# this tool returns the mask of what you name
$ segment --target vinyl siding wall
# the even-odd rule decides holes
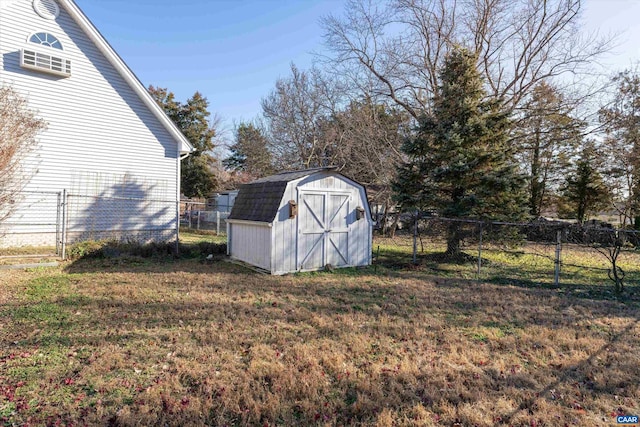
[[[296,185],[298,181],[293,181],[288,183],[282,199],[273,225],[272,242],[273,253],[272,256],[273,273],[282,274],[290,272],[294,272],[298,270],[296,263],[297,257],[297,248],[298,218],[289,218],[289,201],[292,200],[298,201],[297,190]]]
[[[259,267],[266,270],[271,271],[271,236],[272,228],[267,224],[261,225],[246,223],[236,223],[229,222],[228,243],[230,250],[229,255],[233,258]]]
[[[11,86],[27,98],[30,107],[49,124],[39,138],[39,147],[24,163],[26,172],[31,178],[24,190],[33,191],[66,191],[75,195],[176,201],[178,197],[177,178],[177,143],[114,68],[62,7],[59,17],[55,20],[43,19],[34,11],[31,0],[3,1],[0,11],[0,81]],[[93,222],[96,232],[127,217],[128,226],[136,229],[171,230],[176,228],[176,207],[166,203],[118,203],[117,212],[109,213],[103,224]],[[71,60],[72,76],[67,78],[20,68],[20,48],[30,47],[42,52],[52,51]],[[57,37],[64,47],[63,51],[34,45],[26,41],[33,32],[48,32]],[[93,215],[92,209],[102,209],[91,200],[77,200],[76,206],[69,206],[79,214],[68,218],[81,220]],[[28,213],[22,210],[22,220],[28,223]],[[84,224],[73,224],[80,232]]]

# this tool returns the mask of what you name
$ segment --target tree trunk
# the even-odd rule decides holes
[[[616,237],[614,241],[614,245],[610,251],[610,256],[612,268],[611,272],[613,276],[614,285],[616,293],[621,294],[624,289],[623,279],[624,281],[624,272],[621,268],[617,266],[617,259],[621,252],[623,246],[626,239],[624,234],[620,235],[616,233]]]
[[[540,202],[540,188],[541,186],[539,181],[540,155],[540,139],[538,131],[536,129],[535,138],[535,144],[533,148],[531,167],[530,197],[530,214],[535,218],[540,217],[540,212],[539,208]]]
[[[446,252],[447,256],[453,258],[458,257],[461,253],[461,245],[460,224],[456,222],[451,222],[448,227],[447,232],[447,248]]]
[[[612,281],[614,281],[614,288],[616,293],[621,294],[624,290],[624,282],[623,284],[624,275],[623,271],[617,265],[617,259],[611,259],[612,268],[609,273],[609,276]]]
[[[400,216],[399,214],[396,214],[393,222],[389,230],[389,235],[387,236],[391,238],[395,237],[395,232],[396,232]]]

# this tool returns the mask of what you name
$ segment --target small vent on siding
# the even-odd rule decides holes
[[[55,0],[33,0],[33,7],[37,14],[43,18],[52,20],[58,17],[60,11],[58,6]]]
[[[71,75],[71,61],[60,56],[56,56],[39,52],[34,50],[26,49],[22,49],[21,54],[21,67],[31,69],[57,75],[67,77]]]

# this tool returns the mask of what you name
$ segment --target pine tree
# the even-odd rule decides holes
[[[209,119],[211,114],[208,110],[208,100],[197,92],[184,103],[177,102],[173,93],[164,88],[157,88],[150,86],[149,91],[156,101],[164,110],[169,117],[178,127],[196,150],[183,160],[181,166],[181,192],[188,197],[207,197],[217,188],[218,184],[216,177],[213,171],[216,161],[212,154],[213,149],[215,148],[214,139],[216,132]]]
[[[589,216],[608,206],[611,200],[610,192],[605,184],[596,164],[596,152],[593,144],[587,144],[580,157],[575,164],[575,168],[572,172],[566,179],[566,183],[563,190],[563,194],[568,208],[569,214],[574,217],[582,224],[587,220]]]
[[[243,172],[254,178],[265,176],[274,172],[272,156],[268,148],[268,141],[261,129],[250,123],[240,123],[236,130],[235,143],[229,147],[231,155],[223,161],[225,167],[234,172]]]
[[[526,197],[523,189],[524,181],[522,176],[518,173],[513,151],[507,142],[510,125],[509,114],[502,109],[499,100],[488,100],[481,77],[476,67],[477,58],[465,48],[455,48],[448,55],[439,74],[439,87],[433,102],[433,111],[422,118],[415,137],[407,140],[402,148],[409,160],[399,168],[397,181],[395,187],[402,207],[433,211],[444,218],[521,219],[526,212]],[[456,223],[452,223],[448,230],[447,243],[447,254],[452,257],[460,256],[460,234]]]
[[[533,88],[530,98],[523,106],[524,114],[516,125],[514,141],[516,145],[518,159],[527,170],[527,185],[529,209],[530,216],[540,217],[543,211],[549,204],[552,196],[557,194],[558,189],[562,183],[565,171],[570,167],[570,159],[576,152],[581,140],[581,131],[584,126],[582,122],[572,117],[570,113],[572,107],[564,98],[557,88],[545,82],[541,82]]]

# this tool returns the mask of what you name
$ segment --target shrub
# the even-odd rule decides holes
[[[122,242],[115,240],[100,240],[98,241],[85,241],[73,244],[69,248],[67,252],[67,257],[73,260],[77,259],[104,258],[114,258],[122,256],[135,256],[145,258],[175,256],[175,242],[153,242],[144,244],[135,242]],[[180,244],[179,253],[181,258],[193,258],[210,255],[222,255],[226,254],[226,243],[199,242],[195,244]]]

